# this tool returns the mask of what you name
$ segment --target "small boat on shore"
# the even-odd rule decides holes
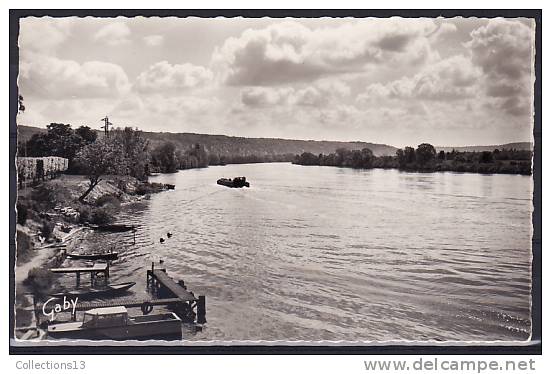
[[[235,188],[250,187],[250,183],[246,181],[246,177],[236,177],[232,179],[230,178],[221,178],[217,180],[217,184],[222,185],[233,188]]]
[[[100,231],[117,232],[122,232],[136,230],[135,226],[133,225],[121,224],[104,224],[100,225],[89,225],[90,228]]]
[[[82,322],[69,322],[52,324],[48,326],[48,336],[52,338],[79,339],[95,339],[123,340],[132,339],[141,340],[157,338],[167,340],[182,339],[182,320],[174,313],[167,313],[161,314],[130,317],[125,306],[114,306],[116,307],[98,308],[89,310],[85,312]]]
[[[67,258],[71,259],[90,260],[105,260],[110,261],[118,259],[118,252],[110,252],[108,253],[103,253],[81,254],[66,254]]]
[[[77,289],[68,291],[64,291],[51,294],[52,297],[60,298],[67,297],[72,298],[87,299],[99,297],[116,296],[125,292],[135,285],[135,282],[126,282],[124,283],[108,285],[104,287],[98,287]]]

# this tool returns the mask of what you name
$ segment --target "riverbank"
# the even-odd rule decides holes
[[[46,181],[34,188],[28,187],[18,191],[18,220],[16,228],[17,240],[15,277],[17,318],[16,327],[28,326],[32,320],[32,313],[24,309],[33,300],[28,295],[34,292],[34,285],[29,282],[29,273],[46,270],[60,266],[65,259],[65,255],[74,251],[85,252],[89,249],[86,243],[86,238],[92,231],[90,224],[106,224],[112,222],[120,211],[121,205],[129,204],[148,198],[150,194],[174,188],[174,186],[157,183],[143,182],[131,177],[105,176],[82,203],[78,198],[87,187],[87,177],[76,175],[63,175],[58,179]],[[51,288],[55,279],[47,277],[41,281]]]
[[[532,165],[531,158],[498,160],[489,157],[486,161],[484,156],[491,153],[487,152],[480,153],[474,152],[472,154],[459,156],[452,159],[440,158],[421,163],[419,162],[401,162],[398,157],[387,156],[377,157],[369,156],[362,158],[361,154],[356,157],[340,158],[333,154],[327,156],[323,155],[303,154],[296,156],[293,164],[305,166],[322,166],[345,167],[360,169],[396,169],[411,172],[452,172],[486,174],[509,174],[532,175]]]

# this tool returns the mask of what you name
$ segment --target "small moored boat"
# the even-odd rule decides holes
[[[246,177],[236,177],[232,179],[230,178],[222,178],[217,180],[217,184],[222,185],[233,188],[235,188],[250,187],[250,183],[246,181]]]
[[[173,339],[182,339],[182,321],[175,313],[168,313],[130,317],[125,306],[114,306],[116,307],[98,308],[89,310],[85,312],[82,322],[69,322],[52,324],[48,326],[48,336],[53,338],[80,339],[93,339],[124,340],[131,339],[140,340],[157,338],[166,340]]]
[[[106,260],[110,261],[118,259],[118,252],[110,252],[108,253],[102,253],[80,254],[67,254],[66,256],[70,259],[92,260]]]
[[[93,229],[101,231],[116,232],[122,232],[136,230],[135,226],[133,225],[121,224],[103,224],[101,225],[90,225],[89,227]]]
[[[67,297],[72,298],[86,299],[98,297],[112,296],[116,296],[125,292],[135,285],[135,282],[126,282],[124,283],[108,285],[104,287],[100,288],[89,288],[77,289],[68,291],[64,291],[51,294],[51,296],[59,298]]]

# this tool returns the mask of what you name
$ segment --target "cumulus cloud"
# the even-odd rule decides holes
[[[289,105],[319,107],[326,105],[332,102],[336,102],[343,99],[350,94],[350,87],[345,83],[336,79],[324,79],[302,87],[294,87],[290,86],[282,87],[261,87],[257,86],[244,88],[241,92],[241,102],[245,105],[251,107],[261,107],[281,105]]]
[[[143,38],[143,39],[146,45],[153,47],[162,45],[164,41],[164,37],[161,35],[149,35],[144,37]]]
[[[447,59],[442,60],[426,67],[420,72],[412,77],[406,77],[384,84],[378,83],[368,86],[364,93],[358,96],[358,102],[367,102],[375,99],[384,98],[407,99],[420,99],[444,101],[463,99],[476,95],[476,84],[481,75],[480,69],[473,65],[467,57],[461,55],[457,55]]]
[[[128,26],[123,22],[114,22],[106,25],[99,30],[93,35],[93,39],[97,42],[101,42],[111,46],[115,46],[123,44],[130,42],[129,35],[130,37],[131,32]]]
[[[420,19],[413,20],[393,18],[384,20],[372,18],[352,21],[342,26],[311,29],[297,22],[287,21],[275,24],[262,29],[248,29],[238,38],[229,38],[213,55],[213,64],[221,74],[224,82],[230,85],[270,85],[302,81],[309,81],[328,75],[349,72],[362,71],[370,64],[403,65],[419,64],[430,58],[432,52],[427,37],[436,27],[433,21]]]
[[[23,53],[32,52],[48,52],[53,53],[56,48],[65,41],[70,35],[71,30],[74,23],[74,18],[55,18],[45,17],[41,18],[31,17],[20,19],[20,34],[18,43],[20,48]]]
[[[473,51],[473,61],[481,67],[488,74],[495,78],[519,79],[531,72],[533,42],[532,44],[533,33],[530,27],[518,21],[514,21],[502,19],[493,19],[488,22],[488,25],[481,27],[471,32],[471,40],[466,45]]]
[[[502,109],[513,115],[531,114],[532,104],[532,82],[534,34],[532,28],[516,20],[492,19],[486,25],[471,31],[471,39],[466,45],[472,52],[473,62],[481,68],[485,74],[486,93],[489,97],[498,99],[492,101],[498,109]]]
[[[245,89],[241,93],[241,102],[247,106],[252,107],[260,107],[274,105],[284,104],[288,102],[289,96],[293,91],[291,88],[283,89],[267,87],[254,87]]]
[[[457,32],[457,27],[455,24],[447,22],[443,22],[445,23],[441,23],[437,30],[431,35],[431,39],[434,40],[442,39],[448,35]]]
[[[135,86],[138,91],[146,93],[149,92],[170,92],[179,91],[201,86],[206,84],[213,79],[213,73],[207,68],[187,63],[181,64],[171,64],[166,61],[161,61],[152,65],[138,76],[136,80]]]
[[[125,97],[120,101],[116,105],[113,110],[115,114],[130,114],[138,112],[142,110],[144,106],[142,99],[137,95],[131,95]]]
[[[116,64],[98,61],[91,61],[81,64],[75,61],[41,55],[37,55],[29,61],[23,61],[20,66],[19,84],[23,95],[33,96],[51,99],[109,97],[117,97],[129,90],[128,78],[124,70]]]

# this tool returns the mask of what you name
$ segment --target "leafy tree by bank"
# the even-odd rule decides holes
[[[89,185],[87,189],[78,199],[83,202],[89,194],[101,180],[102,176],[108,174],[124,174],[128,160],[125,159],[123,149],[117,137],[105,137],[80,149],[77,160],[79,165],[87,176],[89,180]]]

